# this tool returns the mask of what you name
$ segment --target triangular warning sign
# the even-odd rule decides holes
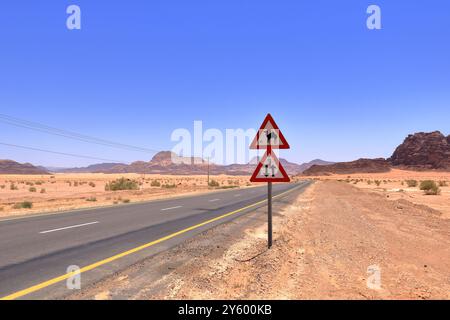
[[[279,160],[274,153],[268,153],[266,152],[264,156],[258,165],[250,180],[252,182],[290,182],[290,179],[288,175]]]
[[[265,149],[269,147],[273,149],[289,149],[290,147],[287,141],[274,120],[270,113],[268,114],[263,123],[251,145],[250,144],[250,149]]]

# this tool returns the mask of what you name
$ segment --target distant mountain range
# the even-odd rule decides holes
[[[416,170],[450,170],[450,135],[446,137],[439,131],[427,133],[422,132],[410,135],[396,149],[392,156],[387,159],[382,158],[374,159],[360,159],[355,161],[335,163],[318,159],[300,165],[283,159],[279,159],[289,175],[297,175],[301,174],[309,176],[335,174],[368,173],[385,172],[393,168]],[[201,175],[206,174],[208,165],[206,161],[196,158],[181,158],[168,151],[157,153],[150,162],[140,161],[129,164],[115,163],[101,163],[82,168],[52,168],[36,167],[28,163],[21,164],[11,160],[0,160],[0,174],[37,174],[62,173],[133,173],[150,174]],[[219,165],[210,164],[209,168],[212,175],[226,174],[231,175],[250,175],[255,169],[257,162],[256,158],[246,164]],[[175,163],[171,161],[175,158]]]
[[[0,174],[38,174],[61,173],[113,173],[117,174],[124,173],[155,174],[190,175],[203,175],[207,173],[208,167],[208,163],[204,160],[197,158],[181,158],[168,151],[158,152],[149,162],[139,161],[130,164],[116,163],[101,163],[79,168],[53,168],[36,167],[30,164],[22,164],[9,160],[0,160]],[[256,167],[258,159],[255,158],[247,164],[220,165],[214,164],[209,165],[210,174],[215,175],[225,174],[228,175],[251,175]],[[314,165],[324,165],[333,163],[317,159],[300,165],[283,159],[279,159],[289,175],[297,175]],[[175,159],[175,163],[171,160]],[[3,161],[5,165],[1,165]]]
[[[148,162],[140,161],[129,164],[113,163],[108,163],[98,164],[82,168],[71,168],[58,170],[55,172],[66,173],[130,173],[153,174],[164,174],[183,175],[206,174],[208,165],[206,161],[198,158],[182,158],[168,151],[164,151],[157,154]],[[229,175],[249,175],[253,173],[257,164],[257,159],[255,158],[247,164],[240,164],[224,165],[210,164],[209,169],[212,175],[226,174]],[[314,165],[327,164],[333,163],[321,160],[315,160],[301,165],[290,162],[284,159],[279,160],[285,168],[288,174],[293,175],[299,174]]]

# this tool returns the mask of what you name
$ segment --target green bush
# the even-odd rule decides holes
[[[35,192],[38,190],[34,187],[30,187],[29,190],[29,192]]]
[[[220,186],[219,182],[215,180],[212,180],[209,182],[209,186],[212,187],[218,187]]]
[[[440,193],[440,189],[436,183],[435,181],[429,180],[424,180],[426,181],[422,181],[420,185],[420,190],[422,190],[424,191],[426,195],[439,195]]]
[[[32,202],[27,201],[23,201],[25,202],[18,203],[13,206],[14,209],[31,209],[33,205]]]
[[[411,188],[417,187],[418,186],[418,182],[415,180],[406,180],[407,186]]]
[[[152,182],[151,180],[151,187],[161,187],[161,183],[157,180],[153,180]]]
[[[139,188],[138,182],[134,180],[126,179],[122,177],[122,178],[110,182],[106,184],[105,189],[107,191],[111,191],[130,190],[138,190]]]
[[[166,184],[162,185],[162,188],[166,188],[169,189],[178,187],[174,184]]]

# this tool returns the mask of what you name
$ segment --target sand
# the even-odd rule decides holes
[[[124,174],[55,174],[53,175],[0,175],[0,217],[10,217],[47,212],[55,212],[67,210],[113,205],[186,195],[219,190],[223,188],[251,186],[248,177],[238,176],[211,176],[210,180],[215,180],[219,183],[219,187],[207,188],[207,176],[180,176],[158,175]],[[117,191],[105,191],[105,185],[109,182],[123,177],[139,182],[139,190]],[[16,205],[28,200],[32,205],[32,209],[15,208]],[[162,186],[152,187],[152,181],[158,181]],[[171,187],[167,188],[163,187],[164,185]]]
[[[394,169],[389,173],[366,174],[334,175],[328,176],[309,177],[315,180],[323,181],[330,180],[339,180],[344,181],[356,187],[369,190],[382,195],[389,200],[393,200],[404,199],[419,205],[426,205],[441,212],[444,217],[450,218],[450,172],[426,171],[421,172]],[[440,186],[441,194],[436,196],[425,195],[418,187],[409,187],[405,180],[416,180],[419,185],[421,181],[428,180],[432,180],[439,184],[439,181],[445,182],[446,186]],[[381,183],[378,185],[374,182],[377,180]]]

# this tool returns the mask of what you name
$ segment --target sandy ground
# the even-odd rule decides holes
[[[45,212],[50,212],[110,205],[116,205],[126,202],[136,202],[211,191],[222,188],[235,187],[245,187],[249,185],[249,177],[222,176],[210,176],[219,183],[219,188],[207,188],[207,176],[179,176],[157,175],[121,174],[56,174],[54,175],[0,175],[0,217],[7,217]],[[105,191],[105,185],[109,182],[122,177],[135,180],[139,183],[139,190],[127,191]],[[20,209],[14,208],[15,205],[25,201],[32,202],[32,209]],[[158,181],[162,186],[152,187],[152,181]],[[165,188],[164,185],[175,186],[170,188]]]
[[[417,204],[428,206],[441,212],[445,218],[450,218],[450,172],[427,171],[423,172],[401,170],[393,169],[390,173],[368,174],[336,175],[322,177],[310,177],[316,180],[322,181],[331,180],[341,180],[360,188],[367,189],[379,194],[391,200],[395,200],[404,199]],[[421,181],[428,180],[432,180],[437,183],[444,182],[446,186],[440,186],[441,194],[438,196],[432,196],[426,195],[418,187],[408,187],[406,180],[416,180],[419,185]],[[378,185],[374,182],[378,180],[380,184]]]
[[[255,212],[210,230],[173,249],[148,259],[70,297],[74,299],[450,299],[450,220],[445,218],[436,210],[401,199],[393,201],[380,194],[353,186],[345,182],[326,181],[317,182],[291,203],[285,203],[274,218],[275,246],[271,251],[266,250],[266,229],[264,212]]]

